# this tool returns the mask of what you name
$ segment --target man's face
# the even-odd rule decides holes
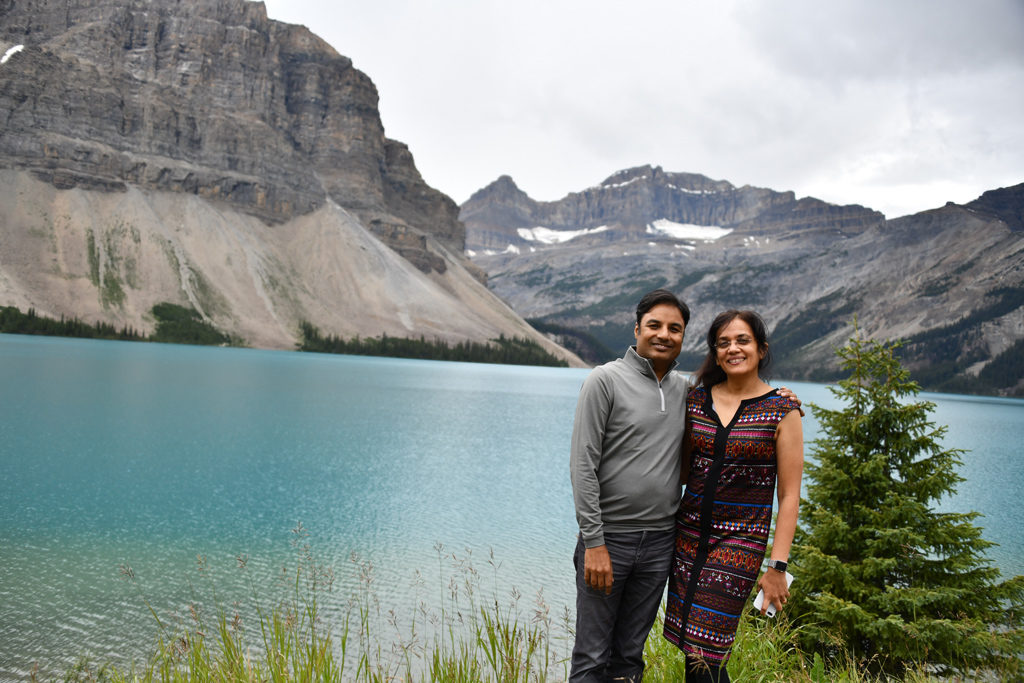
[[[636,350],[639,355],[652,361],[656,368],[667,369],[680,353],[685,329],[685,323],[679,308],[671,304],[663,303],[655,306],[642,316],[641,322],[635,326]]]

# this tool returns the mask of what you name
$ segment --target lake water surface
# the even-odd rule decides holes
[[[568,450],[576,396],[587,370],[505,366],[0,335],[0,680],[23,680],[37,663],[41,672],[55,676],[82,655],[123,665],[150,653],[158,627],[143,598],[163,617],[186,619],[188,603],[212,590],[225,605],[247,593],[244,575],[267,587],[296,562],[297,525],[319,560],[335,569],[336,582],[325,612],[342,615],[357,592],[401,613],[497,599],[530,614],[540,606],[557,618],[573,605],[571,554],[576,530],[568,478]],[[1006,575],[1024,573],[1024,507],[1016,502],[1024,467],[1016,452],[1024,441],[1024,401],[925,393],[935,403],[934,422],[950,426],[945,445],[968,450],[960,472],[966,479],[944,509],[982,512],[986,538],[1001,544],[988,554]],[[824,385],[789,382],[805,404],[837,405]],[[809,442],[816,434],[812,410],[804,428]],[[466,595],[467,575],[480,588],[477,596]],[[129,565],[137,578],[127,583],[121,570]]]

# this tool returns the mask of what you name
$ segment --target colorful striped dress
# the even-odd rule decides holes
[[[670,578],[664,636],[687,653],[701,657],[711,667],[724,665],[730,654],[742,610],[754,586],[765,553],[771,522],[777,470],[775,447],[776,428],[784,416],[799,405],[773,391],[762,396],[742,401],[729,426],[722,426],[711,404],[710,391],[698,386],[687,396],[687,415],[691,425],[689,477],[677,515],[676,551]]]

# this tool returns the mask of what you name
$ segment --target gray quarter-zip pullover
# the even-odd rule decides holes
[[[586,548],[604,545],[604,533],[672,529],[681,493],[679,477],[689,381],[672,368],[659,383],[649,361],[637,354],[631,346],[622,358],[595,368],[584,381],[578,401],[571,444],[570,470],[577,520]]]

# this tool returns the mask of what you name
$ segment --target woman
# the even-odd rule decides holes
[[[781,396],[760,378],[771,360],[764,321],[753,311],[730,310],[715,317],[707,336],[708,353],[687,400],[687,433],[682,477],[686,487],[677,516],[676,554],[670,579],[664,636],[684,651],[687,664],[686,683],[730,681],[725,666],[731,650],[742,609],[750,595],[764,557],[772,515],[772,496],[777,483],[779,508],[769,565],[757,583],[765,592],[762,614],[770,604],[781,610],[789,595],[785,569],[797,522],[803,461],[803,440],[799,404],[791,398]]]

